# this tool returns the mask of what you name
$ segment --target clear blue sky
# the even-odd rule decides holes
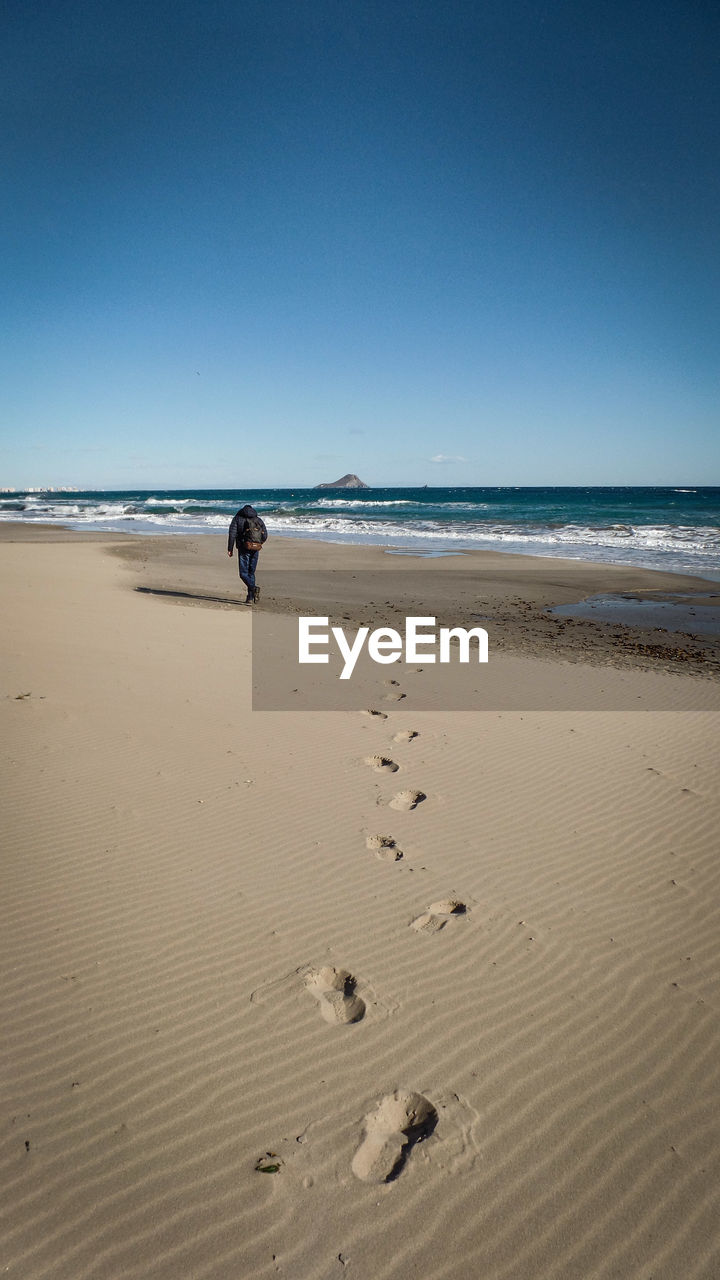
[[[720,483],[720,11],[715,0],[473,0],[118,0],[8,0],[2,44],[2,332],[0,366],[0,485],[64,484],[103,487],[303,485],[355,471],[372,484]]]

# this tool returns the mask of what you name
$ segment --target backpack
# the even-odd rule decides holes
[[[246,517],[242,541],[244,549],[252,551],[258,550],[262,547],[265,535],[262,523],[258,518],[252,517]]]

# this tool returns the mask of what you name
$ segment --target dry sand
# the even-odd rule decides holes
[[[0,545],[5,618],[2,691],[5,746],[1,1023],[3,1032],[2,1273],[20,1280],[334,1280],[697,1280],[718,1276],[720,911],[717,683],[690,675],[604,669],[604,680],[630,680],[637,706],[649,705],[648,682],[664,679],[666,711],[459,713],[415,710],[418,673],[403,667],[393,702],[381,677],[363,712],[253,713],[250,708],[250,615],[236,600],[235,567],[207,601],[137,592],[158,549],[133,539],[135,560],[107,554],[108,540],[47,534]],[[528,681],[553,685],[563,664],[512,654]],[[180,541],[162,559],[163,590],[186,590]]]

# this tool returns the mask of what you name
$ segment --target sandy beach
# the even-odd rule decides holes
[[[548,709],[472,712],[420,708],[418,670],[402,663],[362,684],[362,705],[349,711],[252,711],[252,620],[220,538],[121,538],[5,525],[0,548],[5,619],[2,686],[3,738],[3,1196],[0,1267],[16,1280],[412,1280],[707,1280],[718,1276],[720,923],[717,646],[700,636],[637,632],[615,641],[616,626],[555,621],[545,609],[603,590],[708,595],[708,582],[643,571],[488,554],[444,561],[446,616],[466,616],[453,571],[481,575],[500,680],[543,690]],[[262,555],[263,608],[286,616],[304,605],[294,586],[307,567],[416,576],[419,601],[429,563],[364,549],[275,538]],[[588,710],[553,710],[555,690],[574,678],[588,691]],[[361,623],[367,604],[348,589],[338,615]],[[590,709],[616,686],[622,709]]]

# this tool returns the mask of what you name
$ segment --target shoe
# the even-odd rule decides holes
[[[260,595],[260,587],[256,586],[254,589],[253,598],[253,602],[258,602]]]
[[[252,605],[254,602],[254,598],[255,597],[250,594],[249,593],[244,602],[245,605]]]

